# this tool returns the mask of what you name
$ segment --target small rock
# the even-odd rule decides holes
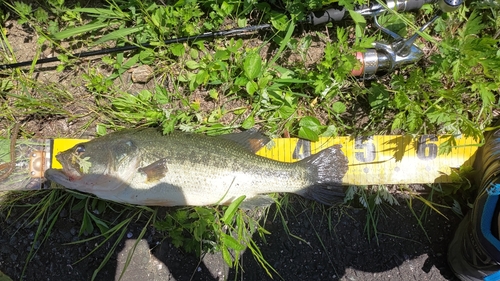
[[[11,248],[7,245],[6,246],[5,244],[0,247],[0,252],[3,253],[7,253],[11,252]]]
[[[153,70],[150,66],[146,65],[142,65],[132,70],[131,78],[134,83],[146,83],[152,78],[153,74]]]
[[[60,211],[59,216],[62,218],[64,218],[68,216],[68,213],[66,209],[64,208]]]

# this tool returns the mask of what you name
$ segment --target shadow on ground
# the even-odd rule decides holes
[[[128,268],[120,280],[226,280],[347,280],[456,280],[446,263],[446,250],[459,219],[449,210],[442,210],[447,218],[433,212],[428,213],[424,222],[426,233],[422,230],[405,201],[400,199],[400,206],[385,207],[380,215],[377,228],[378,234],[369,238],[365,230],[366,211],[352,208],[333,208],[327,213],[305,207],[299,202],[291,203],[291,209],[283,213],[290,235],[286,233],[281,216],[274,217],[275,207],[271,209],[269,217],[264,226],[271,234],[266,236],[265,242],[255,237],[265,259],[279,272],[271,279],[248,251],[242,255],[243,268],[237,271],[228,269],[218,254],[207,254],[201,259],[177,249],[151,226],[142,240],[135,240],[144,224],[139,221],[127,229],[127,234],[102,270],[96,275],[96,280],[118,280],[124,267],[128,262]],[[80,240],[78,233],[81,222],[81,214],[65,210],[61,213],[53,231],[44,243],[36,243],[34,248],[37,249],[24,274],[24,280],[90,280],[94,271],[105,257],[114,242],[112,238],[82,261],[76,262],[92,251],[103,239],[68,245],[68,243]],[[0,270],[15,280],[20,280],[22,270],[31,248],[38,224],[28,227],[23,225],[23,208],[13,208],[7,221],[5,212],[0,214]],[[418,202],[414,202],[413,210],[419,215],[426,209]],[[137,241],[137,245],[131,259],[126,258]]]
[[[449,218],[447,219],[433,212],[428,215],[424,224],[427,234],[421,228],[405,201],[399,200],[400,206],[385,208],[379,218],[376,236],[369,238],[365,230],[366,218],[366,210],[346,209],[335,210],[330,216],[331,221],[320,213],[309,210],[296,210],[294,215],[288,212],[287,223],[289,231],[293,234],[304,239],[304,241],[287,236],[280,219],[266,223],[266,228],[273,234],[266,237],[266,243],[259,243],[263,254],[285,280],[457,280],[446,263],[447,246],[452,238],[454,230],[460,219],[448,210],[443,213]],[[244,280],[271,280],[256,264],[250,253],[244,254],[245,268]],[[413,208],[419,216],[424,208],[419,202]]]

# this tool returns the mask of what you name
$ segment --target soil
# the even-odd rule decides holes
[[[146,222],[140,221],[133,222],[109,260],[96,276],[96,280],[138,280],[304,280],[456,280],[446,261],[447,247],[460,220],[450,209],[441,209],[445,217],[432,211],[423,217],[422,229],[413,212],[418,216],[427,209],[418,200],[410,210],[404,198],[398,198],[399,206],[383,205],[377,225],[377,235],[365,231],[367,212],[364,208],[338,207],[325,212],[299,200],[292,200],[291,207],[284,210],[284,222],[280,216],[275,216],[275,207],[271,206],[270,215],[263,225],[271,233],[264,238],[254,237],[265,259],[276,271],[271,278],[247,250],[242,256],[242,266],[238,269],[229,269],[219,254],[207,254],[200,258],[174,247],[170,239],[150,225],[142,241],[135,240]],[[37,242],[33,245],[39,221],[30,224],[31,220],[25,213],[26,208],[18,206],[0,211],[0,278],[2,272],[16,280],[91,280],[94,271],[106,257],[116,238],[112,238],[96,251],[92,252],[104,238],[74,244],[70,243],[98,235],[98,231],[82,237],[78,235],[83,216],[82,212],[73,212],[67,207],[61,212],[52,232],[43,243]],[[83,133],[80,128],[95,128],[96,120],[82,114],[80,119],[57,119],[30,117],[23,120],[23,135],[35,138],[64,136],[77,137],[96,135],[89,129]],[[78,68],[60,73],[55,71],[49,63],[43,71],[36,73],[34,79],[72,89],[73,100],[65,109],[76,114],[86,110],[84,104],[94,102],[85,88],[81,77],[84,71]],[[10,20],[6,26],[8,39],[19,61],[31,59],[37,51],[36,42],[32,28],[18,26],[14,20]],[[154,87],[153,81],[143,84],[131,83],[131,73],[127,72],[119,81],[127,92],[133,93]],[[308,55],[311,63],[321,57],[321,48],[314,47]],[[7,135],[5,128],[12,124],[3,118],[0,122],[0,134]],[[203,93],[193,93],[191,97],[206,103]],[[22,273],[33,246],[36,251]],[[33,203],[41,199],[39,194],[27,199]],[[41,57],[57,55],[45,50]],[[128,253],[133,249],[136,244],[131,260],[127,260]],[[207,108],[221,106],[218,104],[205,104]],[[90,59],[81,63],[96,63]],[[233,108],[244,106],[234,103]],[[121,275],[127,263],[127,270]],[[289,231],[285,231],[284,223]]]
[[[135,240],[145,223],[140,221],[133,223],[106,265],[96,276],[96,280],[118,280],[127,261],[127,256],[136,242],[138,243],[131,260],[121,280],[338,280],[457,280],[446,263],[447,246],[460,219],[448,209],[441,210],[446,218],[432,211],[423,217],[423,230],[404,199],[399,197],[399,206],[383,205],[377,226],[377,235],[369,235],[364,230],[367,219],[367,210],[343,206],[325,211],[292,197],[292,204],[283,214],[284,222],[280,216],[274,216],[276,207],[271,207],[268,219],[262,224],[270,232],[263,241],[258,235],[254,237],[266,260],[276,271],[272,279],[256,261],[248,249],[242,256],[242,266],[238,270],[227,268],[220,254],[207,254],[200,258],[193,254],[188,254],[173,246],[170,240],[150,226],[142,240]],[[95,252],[91,252],[104,238],[76,244],[69,244],[98,234],[98,230],[86,237],[77,236],[83,215],[64,208],[46,242],[34,244],[37,250],[22,276],[22,271],[31,248],[38,224],[27,225],[28,216],[22,214],[26,208],[16,207],[10,210],[10,216],[6,219],[7,211],[0,213],[1,226],[0,239],[0,270],[15,280],[50,280],[90,280],[94,271],[105,257],[114,241],[110,240]],[[413,210],[419,217],[424,210],[423,204],[414,201]],[[289,234],[285,230],[283,223],[287,226]],[[77,262],[89,253],[82,261]]]

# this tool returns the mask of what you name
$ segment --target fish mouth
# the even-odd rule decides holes
[[[45,180],[46,179],[50,181],[62,184],[69,181],[69,177],[60,169],[47,169],[44,173]]]
[[[78,164],[74,165],[72,160],[62,154],[56,154],[56,159],[60,162],[62,166],[62,170],[58,170],[67,177],[69,181],[72,181],[81,179],[83,175],[80,171],[80,168]]]

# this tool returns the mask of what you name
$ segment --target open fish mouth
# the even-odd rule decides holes
[[[71,162],[71,160],[64,156],[60,154],[58,154],[57,156],[56,154],[56,159],[60,162],[63,168],[62,170],[57,170],[61,173],[68,179],[66,180],[72,181],[81,179],[83,175],[81,174],[78,164],[76,168]],[[59,178],[62,175],[58,175]]]

